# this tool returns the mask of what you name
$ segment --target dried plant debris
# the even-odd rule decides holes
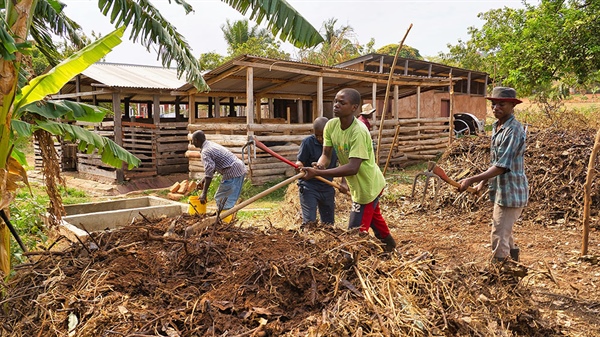
[[[524,213],[524,218],[546,225],[553,224],[567,224],[581,219],[583,207],[583,196],[588,164],[594,142],[595,130],[561,130],[550,128],[542,130],[529,130],[527,137],[527,148],[525,157],[526,171],[530,187],[530,202]],[[490,138],[484,137],[466,137],[455,141],[437,163],[444,168],[448,176],[456,180],[485,171],[489,166]],[[442,205],[453,205],[462,210],[476,211],[489,206],[487,193],[478,197],[465,193],[458,196],[455,188],[445,184],[442,188]],[[594,181],[591,191],[592,204],[600,204],[600,185]],[[596,162],[594,168],[597,176],[600,170],[600,164]],[[592,215],[598,215],[598,208],[592,208]]]
[[[521,286],[521,277],[492,265],[481,270],[470,264],[448,271],[437,266],[433,257],[426,252],[414,257],[384,256],[375,238],[361,236],[336,227],[307,226],[293,230],[273,228],[262,229],[220,224],[191,239],[162,236],[174,219],[165,219],[154,224],[145,219],[122,229],[92,234],[84,244],[77,243],[61,251],[39,253],[34,263],[20,267],[16,276],[3,286],[0,335],[9,336],[347,336],[355,335],[394,336],[470,335],[474,336],[511,335],[545,336],[558,334],[559,326],[542,318],[526,287]],[[181,216],[175,230],[181,236],[185,227],[198,221],[198,217]]]

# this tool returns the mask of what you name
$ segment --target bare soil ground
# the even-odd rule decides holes
[[[339,196],[336,226],[326,227],[315,225],[301,227],[296,187],[291,185],[281,207],[261,218],[224,224],[188,215],[160,220],[141,220],[123,229],[92,234],[92,239],[57,250],[58,244],[31,257],[31,264],[18,266],[16,274],[2,285],[0,336],[71,336],[117,336],[600,336],[600,281],[598,208],[600,192],[597,182],[592,187],[593,207],[588,255],[581,257],[581,217],[585,171],[593,143],[594,131],[547,130],[531,132],[528,139],[527,168],[532,200],[515,228],[515,238],[521,249],[521,263],[490,264],[489,226],[492,206],[485,195],[478,197],[459,193],[443,184],[435,200],[431,189],[421,205],[422,181],[418,182],[416,198],[410,198],[410,183],[397,177],[403,173],[413,177],[416,172],[391,173],[388,188],[382,200],[382,210],[399,244],[398,254],[384,255],[376,239],[344,230],[350,203],[346,196]],[[489,138],[462,138],[437,162],[455,179],[486,169]],[[207,226],[193,238],[183,238],[185,227],[200,222]],[[169,225],[175,223],[177,237],[162,237]]]

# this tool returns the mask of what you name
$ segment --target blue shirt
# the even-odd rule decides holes
[[[319,143],[315,135],[310,135],[302,140],[297,157],[298,161],[302,162],[304,167],[312,167],[312,162],[317,162],[322,154],[323,145]],[[300,179],[298,185],[310,186],[317,190],[333,189],[333,187],[317,179],[304,180]],[[330,164],[328,168],[334,168],[337,164],[337,156],[334,149],[332,153]],[[325,179],[332,180],[332,177],[324,177]]]
[[[513,115],[497,130],[498,120],[493,125],[493,131],[491,141],[490,155],[491,165],[507,169],[506,172],[495,177],[490,180],[489,188],[490,192],[490,200],[498,205],[506,207],[526,207],[529,196],[528,182],[524,170],[524,154],[526,147],[525,141],[526,137],[524,129],[520,122],[519,123]]]

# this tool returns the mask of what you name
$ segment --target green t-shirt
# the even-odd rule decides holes
[[[385,185],[385,180],[380,168],[376,165],[371,136],[366,126],[355,118],[350,127],[345,130],[341,130],[339,118],[333,118],[328,121],[324,129],[324,146],[333,147],[337,154],[340,165],[348,164],[350,158],[358,158],[363,160],[357,174],[352,176],[345,177],[350,188],[353,201],[362,204],[367,204],[373,201],[381,192]]]

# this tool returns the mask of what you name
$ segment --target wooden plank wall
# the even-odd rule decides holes
[[[77,156],[77,172],[98,176],[110,180],[116,180],[116,168],[102,162],[96,150],[95,150],[89,154],[78,151]],[[108,138],[114,141],[114,122],[110,121],[98,123],[88,123],[78,122],[77,125],[92,129],[97,134]]]
[[[412,164],[434,159],[444,151],[448,144],[449,136],[447,123],[449,118],[414,118],[410,119],[388,120],[384,122],[380,153],[379,164],[382,168],[387,161],[392,143],[394,143],[394,149],[390,158],[389,166],[405,167]],[[252,134],[272,150],[289,160],[295,162],[301,141],[312,133],[312,124],[289,124],[271,123],[263,124],[203,123],[203,124],[189,124],[189,139],[195,130],[204,130],[208,140],[224,145],[241,159],[242,155],[242,149],[248,140],[248,135]],[[271,181],[288,177],[295,173],[293,168],[259,149],[256,149],[256,159],[253,151],[250,160],[247,152],[243,154],[244,161],[249,169],[248,177],[255,186]],[[191,179],[201,179],[205,173],[202,165],[199,150],[190,144],[185,156],[189,158],[189,173]],[[374,129],[371,134],[376,144],[379,131]]]
[[[123,122],[123,147],[133,154],[141,160],[140,166],[131,170],[125,170],[125,176],[130,178],[151,176],[183,172],[187,172],[188,166],[188,161],[185,155],[188,145],[188,139],[187,122],[162,122],[159,125],[130,122]]]
[[[123,147],[141,160],[141,165],[131,170],[124,169],[124,179],[130,179],[182,172],[188,172],[188,160],[185,155],[188,147],[188,139],[187,122],[163,122],[159,125],[135,122],[123,122]],[[116,169],[102,162],[96,151],[90,154],[78,153],[78,171],[107,178],[116,181]],[[93,124],[84,124],[94,128],[94,132],[114,140],[114,125],[111,121]]]
[[[384,123],[380,152],[379,165],[383,167],[386,163],[389,156],[390,158],[389,165],[393,166],[404,167],[416,163],[434,159],[445,150],[449,141],[449,132],[446,123],[450,120],[445,117],[443,118],[417,118],[394,120],[386,120]],[[376,144],[379,132],[377,129],[370,132]],[[394,143],[392,155],[388,156],[393,143]]]
[[[272,150],[290,161],[295,162],[301,141],[312,133],[312,124],[286,124],[273,120],[269,120],[276,123],[256,124],[249,125],[245,124],[193,124],[188,127],[190,131],[189,139],[194,131],[203,129],[208,140],[213,141],[226,147],[244,161],[249,171],[247,178],[255,185],[260,185],[267,182],[292,176],[295,172],[294,168],[258,148],[251,147],[249,156],[247,147],[242,157],[242,150],[248,141],[248,134],[252,134]],[[190,144],[186,155],[189,159],[189,173],[191,179],[201,179],[205,173],[201,160],[199,150]],[[232,135],[235,131],[236,135]]]
[[[155,136],[157,159],[157,175],[187,172],[188,168],[188,160],[185,155],[188,148],[188,139],[187,122],[173,122],[169,123],[161,123],[156,131]]]

